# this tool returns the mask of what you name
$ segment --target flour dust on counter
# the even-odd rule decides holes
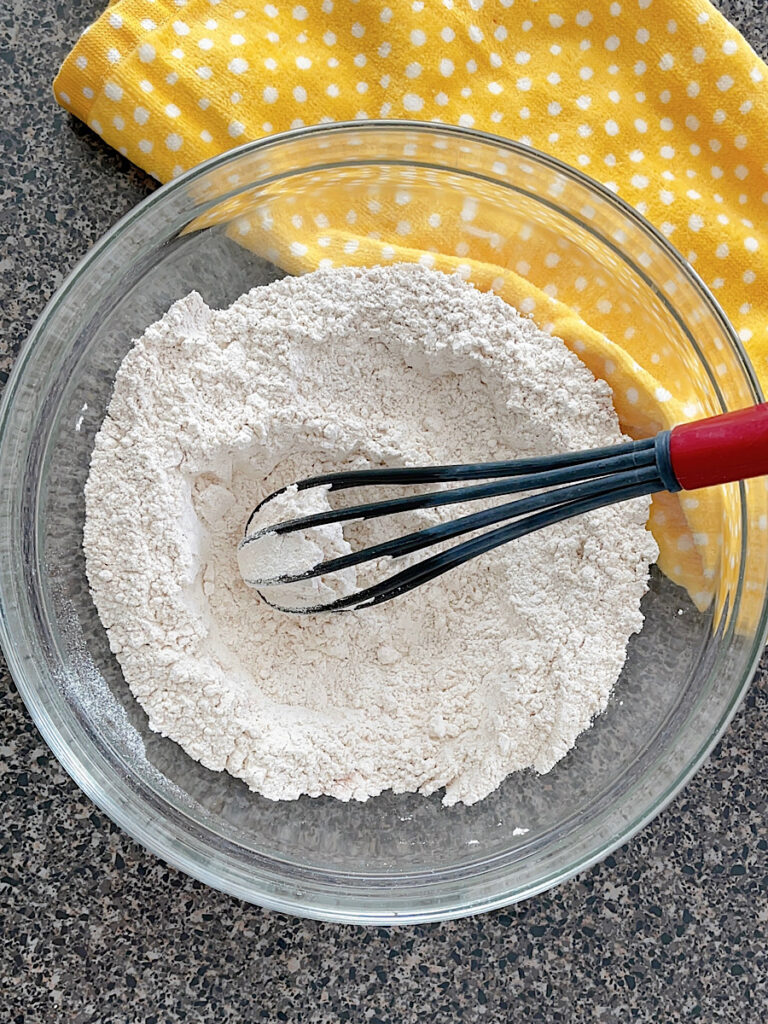
[[[270,799],[294,799],[304,794],[363,800],[385,791],[444,792],[444,804],[480,801],[512,772],[528,768],[545,773],[564,756],[605,705],[623,666],[628,638],[642,626],[640,603],[656,548],[647,529],[648,499],[642,498],[559,524],[483,556],[395,601],[358,612],[293,616],[273,610],[244,583],[236,552],[250,513],[265,496],[305,476],[343,469],[509,459],[617,443],[622,440],[607,384],[597,380],[560,340],[544,333],[492,293],[482,293],[461,278],[402,263],[384,268],[324,270],[254,289],[225,310],[211,310],[195,292],[179,301],[132,346],[118,372],[108,412],[95,443],[87,486],[84,544],[92,596],[128,684],[156,729],[212,770],[226,770]],[[400,527],[436,521],[422,511]]]

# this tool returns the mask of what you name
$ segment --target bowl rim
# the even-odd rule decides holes
[[[109,779],[96,780],[80,754],[73,751],[28,677],[26,658],[16,647],[9,609],[4,582],[0,582],[0,642],[11,674],[31,716],[49,747],[76,784],[108,817],[137,842],[174,867],[216,889],[283,913],[342,923],[400,924],[453,919],[495,909],[543,892],[599,862],[634,835],[661,812],[693,776],[724,733],[751,682],[768,634],[768,593],[765,597],[751,652],[744,657],[747,668],[720,715],[716,727],[660,794],[620,831],[571,863],[545,875],[521,891],[509,877],[506,885],[475,898],[454,899],[440,904],[428,901],[409,913],[376,906],[354,907],[331,890],[329,899],[317,891],[277,892],[263,877],[251,878],[248,885],[209,870],[202,856],[191,856],[192,836],[183,841],[151,820],[145,830],[138,827],[125,800],[117,799]],[[329,137],[351,133],[372,134],[381,131],[429,134],[489,145],[519,157],[532,158],[601,197],[644,231],[699,291],[730,343],[756,401],[763,400],[759,382],[742,343],[708,286],[665,236],[626,201],[604,185],[553,156],[525,144],[474,129],[410,120],[370,120],[337,122],[299,128],[254,140],[216,155],[155,190],[120,218],[83,256],[59,286],[36,321],[12,369],[0,403],[0,455],[5,447],[7,422],[25,372],[59,303],[121,232],[176,191],[241,157],[307,137]],[[7,557],[0,546],[0,559]]]

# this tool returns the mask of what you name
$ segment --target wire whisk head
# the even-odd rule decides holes
[[[488,551],[534,531],[604,506],[667,489],[680,489],[666,472],[668,431],[654,438],[590,451],[504,462],[353,471],[308,478],[268,496],[252,513],[238,551],[240,569],[246,584],[255,588],[266,602],[282,611],[302,613],[364,609],[395,598]],[[434,489],[336,508],[328,501],[331,492],[366,487],[400,488],[429,485]],[[350,540],[354,524],[393,520],[402,524],[407,513],[422,517],[415,529],[369,543],[370,536],[357,548]],[[444,508],[482,501],[480,511],[469,511],[447,520]],[[373,583],[365,583],[372,568],[382,577]],[[522,495],[500,503],[489,503],[512,494]],[[448,542],[468,534],[469,538],[451,546]],[[432,548],[436,551],[424,557],[411,557]]]

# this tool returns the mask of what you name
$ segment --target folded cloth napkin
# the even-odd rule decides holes
[[[54,82],[55,98],[113,146],[162,182],[243,141],[306,124],[370,118],[410,118],[480,128],[548,151],[607,185],[656,224],[713,289],[746,347],[765,390],[768,378],[768,70],[733,27],[705,0],[415,0],[334,0],[264,3],[247,0],[115,0],[81,37]],[[480,287],[491,287],[564,339],[613,390],[617,412],[624,428],[658,429],[702,414],[681,371],[676,376],[659,354],[659,339],[640,333],[593,279],[564,277],[555,255],[528,248],[514,257],[489,251],[487,239],[499,226],[478,224],[473,234],[453,237],[449,216],[435,229],[371,204],[351,227],[345,209],[305,210],[311,215],[268,226],[290,272],[307,270],[329,261],[329,241],[344,239],[344,262],[361,264],[424,257],[446,270],[462,266]],[[711,601],[723,543],[723,495],[709,490],[692,496],[659,495],[653,501],[651,526],[661,547],[660,567],[704,609]],[[755,510],[755,529],[766,531],[765,503]],[[762,587],[752,582],[754,613],[762,603]]]

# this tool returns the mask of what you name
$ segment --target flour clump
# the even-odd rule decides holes
[[[352,549],[339,524],[330,524],[279,534],[269,529],[272,525],[332,510],[328,500],[328,487],[312,487],[299,492],[294,484],[274,496],[255,512],[246,529],[246,535],[238,549],[238,564],[244,582],[260,592],[272,605],[305,608],[325,605],[356,591],[357,574],[353,566],[330,574],[284,584],[279,581],[284,576],[298,576],[312,570],[321,563],[351,553]]]
[[[268,495],[305,477],[347,469],[509,459],[619,443],[622,439],[608,389],[568,349],[496,297],[461,280],[413,264],[383,268],[325,270],[254,289],[225,310],[212,310],[195,292],[178,302],[132,346],[118,372],[109,410],[95,443],[86,491],[85,554],[92,595],[128,684],[148,714],[151,726],[212,770],[226,770],[269,798],[292,799],[304,794],[363,800],[387,789],[430,793],[443,788],[445,804],[477,802],[518,769],[550,770],[605,707],[623,665],[628,638],[642,627],[640,603],[657,547],[646,529],[648,498],[603,509],[515,541],[383,606],[343,614],[289,615],[268,606],[245,581],[237,550],[251,512]],[[348,550],[347,526],[314,542],[323,557]],[[399,527],[411,530],[429,519],[421,513]],[[352,576],[331,583],[340,592],[357,584]]]

